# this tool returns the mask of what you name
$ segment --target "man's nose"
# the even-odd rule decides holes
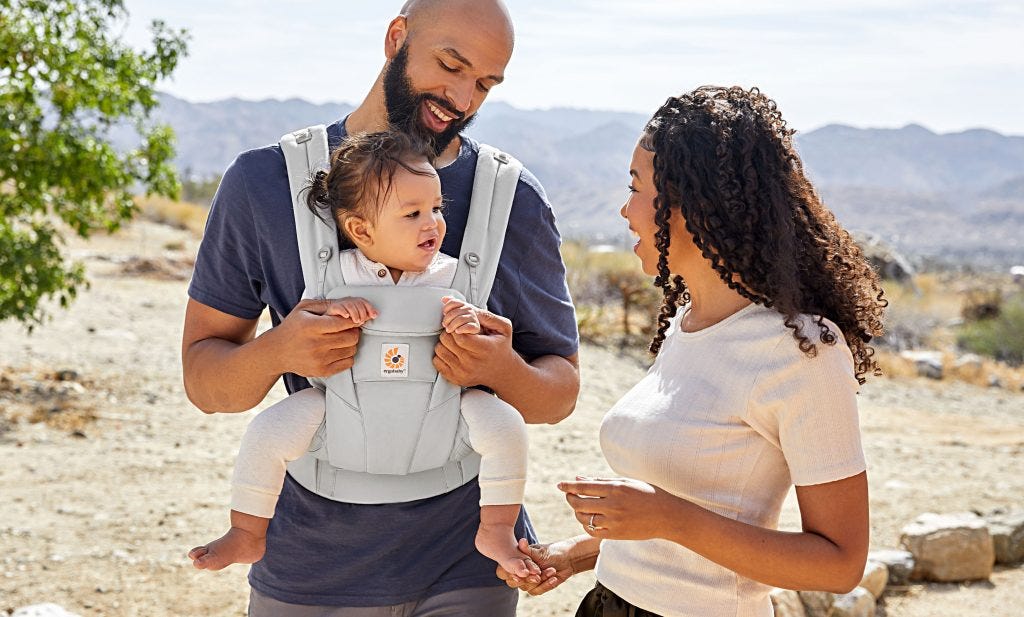
[[[446,97],[454,109],[463,114],[467,113],[472,103],[473,95],[473,90],[476,84],[472,80],[466,79],[462,79],[448,87],[446,90]]]

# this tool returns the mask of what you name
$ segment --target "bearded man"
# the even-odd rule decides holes
[[[280,377],[291,393],[311,386],[304,378],[338,373],[351,367],[360,330],[342,326],[326,300],[300,300],[304,288],[285,162],[279,145],[242,152],[227,169],[214,200],[190,285],[183,337],[184,382],[189,399],[205,413],[242,412],[259,404]],[[310,491],[287,477],[266,538],[266,555],[251,568],[249,616],[256,617],[362,617],[450,615],[513,616],[518,595],[495,576],[495,564],[475,551],[474,538],[479,522],[479,488],[475,480],[436,497],[401,503],[367,505],[338,502]],[[327,127],[332,148],[349,134],[397,129],[427,140],[433,147],[446,205],[447,232],[441,251],[459,257],[472,192],[478,144],[462,134],[491,89],[501,83],[515,41],[511,20],[501,0],[411,0],[388,26],[384,43],[386,63],[363,102],[351,114]],[[486,387],[519,410],[528,423],[556,423],[572,413],[578,391],[578,336],[558,248],[560,240],[548,200],[536,178],[524,169],[518,185],[488,308],[495,314],[487,322],[488,336],[474,336],[473,349],[456,349],[451,335],[442,335],[434,363],[442,375],[456,385]],[[536,541],[525,510],[516,526],[517,537]],[[268,306],[274,327],[256,337],[258,318]],[[325,79],[336,78],[327,67]]]

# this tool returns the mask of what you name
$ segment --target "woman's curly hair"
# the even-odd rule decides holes
[[[726,284],[744,297],[781,313],[803,353],[816,356],[816,344],[801,332],[798,314],[816,315],[820,343],[835,345],[837,336],[824,321],[826,317],[840,328],[852,353],[857,381],[864,384],[866,373],[880,374],[869,341],[882,333],[882,313],[887,304],[877,276],[849,234],[824,205],[807,177],[792,142],[793,130],[788,128],[775,102],[754,88],[704,86],[681,96],[669,98],[647,124],[640,146],[654,153],[656,245],[660,253],[656,283],[665,293],[650,351],[657,353],[678,307],[689,302],[689,292],[682,277],[669,274],[668,263],[670,219],[679,213],[699,250]]]

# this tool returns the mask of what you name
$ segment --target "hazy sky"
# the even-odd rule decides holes
[[[864,127],[897,127],[914,121],[941,132],[983,127],[1024,136],[1024,3],[1019,0],[744,0],[507,0],[517,29],[517,45],[504,82],[489,97],[526,108],[562,106],[652,112],[667,97],[706,83],[756,85],[776,99],[791,125],[806,131],[834,121]],[[191,101],[209,101],[233,96],[248,99],[301,97],[314,101],[360,102],[383,63],[383,33],[403,0],[181,0],[172,3],[153,0],[126,0],[131,19],[125,34],[135,47],[148,45],[147,25],[154,17],[191,31],[190,55],[161,89]]]

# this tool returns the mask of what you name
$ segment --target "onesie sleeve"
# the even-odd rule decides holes
[[[827,345],[810,336],[817,348],[816,357],[809,357],[798,349],[796,340],[788,333],[782,336],[755,381],[749,398],[746,413],[749,424],[781,450],[788,466],[793,484],[800,486],[827,483],[856,475],[866,469],[860,433],[856,395],[858,387],[854,372],[852,356],[837,326],[829,324],[838,339],[835,345]]]
[[[260,295],[264,286],[258,243],[245,176],[246,161],[243,153],[226,170],[212,202],[188,291],[189,296],[196,301],[222,312],[244,319],[257,319],[266,306]]]

